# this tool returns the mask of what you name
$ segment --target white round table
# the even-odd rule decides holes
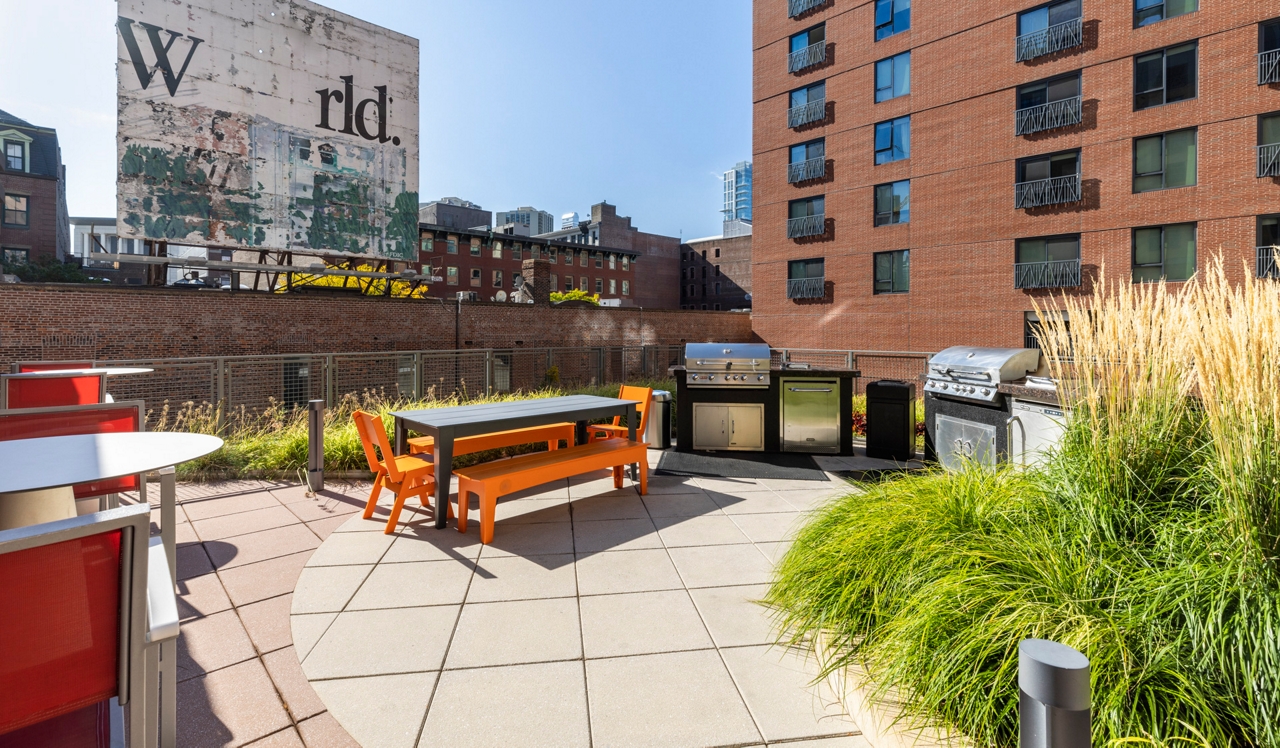
[[[199,458],[220,448],[223,442],[220,438],[208,435],[172,432],[140,432],[64,436],[0,441],[0,493],[26,492],[117,478],[173,466]]]

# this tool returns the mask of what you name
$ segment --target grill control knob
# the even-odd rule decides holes
[[[991,393],[990,389],[985,388],[981,390],[981,393],[985,396],[989,396]]]
[[[759,381],[763,381],[764,379],[764,375],[762,374],[757,376],[757,380]]]
[[[691,378],[693,381],[697,381],[699,379],[699,375],[695,374],[694,373],[691,377]]]
[[[708,376],[708,380],[710,381],[714,381],[715,379],[715,375],[713,374]]]
[[[938,387],[943,390],[949,389],[949,384],[947,383],[941,383]]]

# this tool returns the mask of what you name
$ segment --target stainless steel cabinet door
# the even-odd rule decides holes
[[[936,418],[935,434],[938,459],[946,470],[958,470],[968,461],[988,467],[995,467],[997,454],[996,441],[997,436],[996,427],[963,420],[939,414]]]
[[[699,450],[711,450],[724,449],[729,446],[729,431],[728,410],[727,406],[721,404],[699,403],[693,403],[693,448]]]
[[[762,451],[764,447],[764,406],[760,404],[733,404],[726,407],[729,423],[729,432],[728,449],[749,451]]]
[[[782,447],[784,451],[815,452],[829,452],[834,453],[839,451],[839,380],[796,379],[782,381]]]

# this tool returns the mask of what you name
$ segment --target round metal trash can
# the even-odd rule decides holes
[[[669,449],[671,445],[671,435],[672,397],[670,391],[654,390],[652,394],[652,398],[648,420],[643,438],[650,447],[656,449]]]

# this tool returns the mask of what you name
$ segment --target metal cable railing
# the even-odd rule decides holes
[[[1020,136],[1079,124],[1082,120],[1082,97],[1077,96],[1036,106],[1015,110],[1015,135]]]

